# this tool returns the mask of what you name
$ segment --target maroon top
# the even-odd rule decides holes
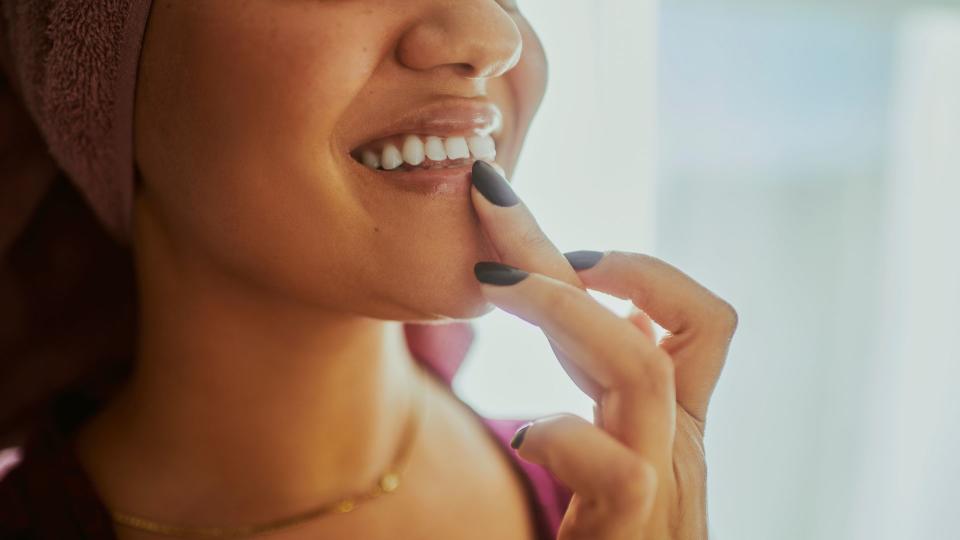
[[[23,446],[0,451],[0,540],[115,540],[113,524],[108,511],[96,494],[90,480],[67,442],[70,432],[86,417],[94,412],[97,404],[71,402],[62,404],[34,431]],[[516,429],[527,420],[521,419],[493,419],[485,418],[474,412],[513,464],[523,481],[540,540],[554,539],[571,497],[571,492],[543,467],[519,459],[508,443]],[[407,343],[416,342],[418,346],[410,348],[415,358],[448,387],[455,398],[463,402],[452,390],[451,382],[474,340],[474,331],[470,323],[455,323],[448,332],[422,332],[418,326],[405,325]]]

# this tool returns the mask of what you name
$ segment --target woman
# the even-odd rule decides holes
[[[22,463],[7,474],[4,527],[25,538],[54,522],[23,517],[41,515],[34,492],[112,519],[112,526],[57,525],[57,538],[237,537],[258,533],[270,538],[706,538],[703,424],[710,395],[721,370],[737,317],[729,305],[666,263],[644,255],[616,251],[559,253],[507,182],[545,88],[546,62],[534,32],[512,2],[487,0],[244,1],[88,2],[5,0],[7,41],[15,44],[7,70],[53,154],[113,236],[128,247],[135,277],[137,320],[132,369],[90,414],[37,436],[64,441],[62,450],[27,442]],[[472,335],[464,322],[496,306],[541,327],[565,370],[597,403],[594,424],[573,415],[555,415],[520,427],[507,450],[502,423],[480,418],[450,391],[449,380]],[[92,137],[54,137],[64,118],[51,96],[56,84],[35,91],[23,45],[43,19],[55,51],[60,32],[74,32],[90,71],[68,70],[94,102],[107,84],[110,121]],[[593,300],[586,287],[631,299],[641,310],[623,320]],[[650,318],[672,333],[656,344]],[[82,479],[56,489],[60,473]]]

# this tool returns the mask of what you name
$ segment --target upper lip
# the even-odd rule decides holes
[[[436,101],[408,111],[380,126],[373,132],[365,135],[362,141],[357,147],[389,136],[409,133],[450,137],[457,136],[490,135],[496,138],[503,125],[503,116],[498,106],[492,102],[463,99],[452,99],[450,100]]]

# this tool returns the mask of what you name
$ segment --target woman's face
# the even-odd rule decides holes
[[[142,180],[137,193],[137,222],[149,218],[151,230],[160,230],[180,263],[212,268],[307,303],[382,319],[411,320],[473,317],[489,311],[471,270],[476,261],[498,259],[481,231],[469,199],[470,162],[490,149],[483,136],[493,130],[497,162],[511,173],[546,84],[546,62],[538,39],[510,0],[169,0],[154,2],[141,59],[136,106],[136,158]],[[417,140],[426,143],[424,164],[396,166],[392,143],[406,161],[419,162]],[[365,156],[381,161],[379,170],[360,163]],[[460,137],[473,137],[465,160]]]

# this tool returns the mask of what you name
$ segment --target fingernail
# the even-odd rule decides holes
[[[474,161],[472,169],[472,182],[484,197],[492,203],[498,206],[505,207],[510,207],[520,203],[519,199],[505,178],[498,173],[491,165],[483,161]]]
[[[528,429],[532,424],[534,422],[527,422],[516,431],[510,443],[511,447],[518,450],[522,443],[526,433]]]
[[[529,273],[523,270],[503,264],[495,262],[484,262],[476,263],[474,269],[475,276],[480,282],[493,285],[509,286],[518,283],[527,277]]]
[[[573,251],[565,253],[564,254],[574,269],[578,271],[588,269],[594,267],[604,256],[604,252],[587,250],[581,250],[579,251]]]

